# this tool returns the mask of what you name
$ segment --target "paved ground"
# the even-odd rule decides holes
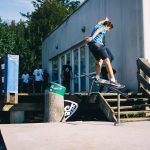
[[[6,148],[2,137],[0,133],[0,150],[6,150]]]
[[[116,126],[110,122],[69,122],[67,123],[50,123],[28,124],[0,125],[1,132],[4,139],[5,145],[6,143],[7,150],[150,150],[150,122],[146,122],[126,123]]]

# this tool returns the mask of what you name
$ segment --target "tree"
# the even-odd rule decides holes
[[[0,57],[2,57],[6,54],[14,54],[19,55],[20,59],[20,70],[25,67],[29,70],[31,70],[37,63],[41,63],[41,48],[43,39],[61,23],[67,15],[68,15],[77,8],[80,2],[79,1],[63,0],[33,0],[33,5],[35,9],[32,13],[29,13],[25,14],[21,13],[22,16],[27,17],[27,21],[25,22],[21,20],[17,23],[13,20],[10,24],[3,22],[2,21],[0,17]]]
[[[1,21],[0,26],[0,36],[1,34],[0,39],[0,57],[1,57],[5,56],[3,55],[7,53],[12,53],[13,55],[14,51],[13,51],[15,47],[15,41],[16,35],[14,31],[12,30],[11,29],[7,23],[2,23]]]
[[[65,6],[68,11],[68,14],[72,13],[79,5],[80,3],[80,1],[76,1],[66,0],[57,0],[58,2]]]
[[[26,17],[28,17],[28,27],[30,32],[30,36],[31,48],[35,51],[36,55],[35,61],[38,63],[41,63],[41,47],[43,39],[55,28],[63,21],[63,19],[79,5],[79,1],[73,2],[74,1],[70,2],[69,0],[36,0],[32,2],[35,9],[35,11],[30,14],[31,15],[27,14]]]

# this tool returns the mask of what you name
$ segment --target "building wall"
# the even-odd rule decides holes
[[[146,32],[150,23],[150,18],[146,19],[149,13],[149,0],[105,0],[87,0],[84,4],[71,15],[53,32],[43,41],[42,52],[42,58],[43,68],[48,70],[51,75],[51,68],[49,60],[56,56],[57,56],[70,49],[84,40],[85,37],[89,35],[93,27],[99,20],[103,19],[107,16],[112,21],[114,25],[114,29],[106,34],[106,43],[107,47],[111,50],[114,55],[115,59],[113,62],[113,66],[117,71],[117,80],[125,84],[127,88],[131,89],[133,91],[137,91],[137,83],[136,74],[137,70],[136,63],[136,59],[139,57],[145,57],[150,56],[148,49],[150,47],[148,39],[149,34]],[[147,34],[143,34],[143,18],[146,24],[144,24],[144,32]],[[83,33],[81,30],[84,25],[86,30]],[[144,41],[144,35],[145,35],[145,41]],[[143,8],[145,9],[143,13]]]
[[[148,0],[143,0],[143,19],[144,33],[144,58],[148,59],[150,63],[150,14],[149,16],[150,12],[150,1]]]

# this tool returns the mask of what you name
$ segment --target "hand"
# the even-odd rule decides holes
[[[107,17],[106,16],[105,21],[109,21],[109,18]]]
[[[92,41],[94,39],[91,37],[86,37],[85,39],[86,43],[88,43]]]

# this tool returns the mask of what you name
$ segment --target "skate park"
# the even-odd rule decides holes
[[[11,149],[15,150],[26,149],[104,149],[143,149],[148,150],[150,147],[148,142],[150,138],[149,133],[150,108],[149,93],[150,89],[149,78],[150,74],[149,53],[148,27],[149,23],[148,19],[147,21],[149,1],[135,1],[131,2],[107,1],[105,2],[96,0],[95,4],[92,0],[87,0],[59,26],[44,39],[42,47],[42,65],[43,69],[47,69],[53,83],[61,84],[62,81],[60,76],[63,65],[70,59],[74,74],[74,78],[71,82],[71,93],[57,94],[58,91],[50,93],[52,89],[50,85],[47,92],[43,93],[24,93],[8,92],[1,96],[1,114],[2,118],[0,127],[1,131],[1,141],[3,149]],[[107,43],[115,56],[115,60],[113,61],[113,65],[117,71],[116,78],[124,84],[126,88],[119,90],[112,87],[106,86],[110,92],[98,92],[99,86],[84,74],[94,76],[94,68],[95,63],[88,49],[84,39],[88,34],[92,25],[99,19],[99,15],[103,19],[106,15],[110,16],[116,27],[112,33],[106,37]],[[50,104],[57,104],[63,108],[59,111],[61,117],[55,118],[54,111],[50,112],[56,107]],[[129,15],[135,22],[139,22],[134,31],[132,25],[127,27],[125,23],[129,19]],[[85,16],[91,12],[95,12],[91,16],[91,20],[88,22]],[[57,100],[51,101],[53,93]],[[95,9],[95,11],[85,11],[91,8]],[[66,36],[61,38],[60,33]],[[65,100],[71,101],[70,104]],[[122,12],[120,16],[118,12]],[[70,39],[69,35],[73,35]],[[105,10],[103,9],[105,5]],[[128,12],[126,11],[128,7]]]

